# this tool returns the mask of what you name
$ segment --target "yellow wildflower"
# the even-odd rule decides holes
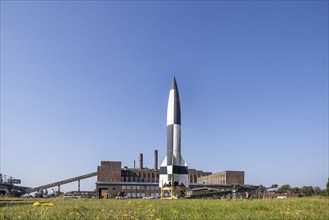
[[[40,202],[35,202],[34,201],[33,206],[39,206],[40,204]]]
[[[53,207],[55,205],[52,203],[44,203],[41,205],[49,207]]]

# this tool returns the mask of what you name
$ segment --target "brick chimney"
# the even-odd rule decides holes
[[[154,169],[157,170],[158,168],[158,150],[155,150],[154,153]]]
[[[142,171],[143,167],[143,155],[141,152],[140,157],[140,168]]]

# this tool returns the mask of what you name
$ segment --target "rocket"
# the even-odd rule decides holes
[[[182,157],[181,152],[181,114],[179,94],[175,77],[172,83],[171,91],[170,89],[168,104],[167,113],[167,155],[160,167],[160,172],[159,187],[168,186],[179,186],[188,187],[189,183],[188,176],[188,169],[187,165]]]

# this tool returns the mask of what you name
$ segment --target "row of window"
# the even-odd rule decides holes
[[[156,177],[154,176],[159,177],[159,173],[152,172],[151,174],[150,172],[144,173],[146,172],[137,173],[129,171],[122,171],[121,174],[123,176],[136,176],[146,178],[146,177],[151,178],[152,175],[152,178]]]
[[[148,173],[142,172],[143,173],[128,172],[122,172],[121,175],[126,176],[137,176],[141,177],[142,176],[146,177],[146,175],[149,177],[152,175],[153,178],[155,173],[151,172],[153,173],[146,172]],[[158,175],[160,174],[156,173],[158,177]]]
[[[142,189],[154,190],[158,190],[160,189],[159,186],[138,186],[140,185],[134,186],[129,186],[129,185],[127,186],[123,185],[122,188],[122,190],[139,189],[137,190]]]
[[[142,198],[146,196],[145,193],[127,193],[127,197],[130,198]],[[160,193],[151,193],[150,196],[153,197],[160,197]],[[165,196],[169,196],[169,195],[167,192]]]
[[[133,176],[129,177],[131,176],[125,177],[126,176],[121,176],[121,182],[158,182],[158,177],[154,178],[147,178],[149,179],[145,178],[136,176]]]
[[[205,179],[225,179],[226,177],[226,175],[224,174],[212,174],[214,175],[205,176]]]

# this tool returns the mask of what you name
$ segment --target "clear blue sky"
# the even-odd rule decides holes
[[[328,1],[179,1],[68,1],[1,1],[1,172],[21,179],[24,186],[36,186],[96,171],[102,160],[123,161],[122,165],[132,167],[134,159],[138,160],[139,153],[144,153],[144,165],[153,167],[153,150],[159,149],[159,163],[164,159],[166,151],[166,109],[172,78],[176,76],[181,98],[182,116],[182,154],[189,167],[214,172],[225,170],[244,170],[246,183],[269,185],[275,183],[296,186],[310,185],[324,187],[328,177]],[[95,189],[95,179],[82,181],[82,189]],[[75,183],[62,189],[77,189]]]

